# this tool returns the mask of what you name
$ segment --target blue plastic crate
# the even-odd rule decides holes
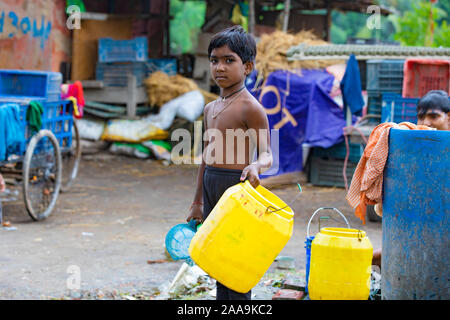
[[[319,186],[338,187],[345,188],[345,181],[343,175],[343,170],[344,160],[336,159],[323,159],[319,157],[311,157],[311,165],[309,173],[309,180],[311,184]],[[347,182],[348,186],[350,186],[357,163],[348,161],[346,169],[346,174]]]
[[[61,100],[63,101],[45,102],[43,104],[43,109],[44,111],[42,115],[42,129],[50,130],[55,136],[58,141],[62,151],[65,151],[65,148],[70,148],[72,143],[73,110],[73,106],[71,100]],[[25,136],[26,140],[24,145],[21,148],[24,154],[26,150],[26,146],[28,143],[32,136],[30,129],[28,128],[28,124],[26,120],[26,113],[28,108],[28,104],[20,104],[20,113],[21,121],[25,130]]]
[[[383,95],[383,101],[381,117],[381,122],[395,122],[397,123],[406,121],[414,123],[417,123],[417,105],[420,98],[404,98],[400,95],[395,96],[387,95]]]
[[[115,40],[111,38],[100,38],[98,42],[98,62],[134,62],[139,61],[143,62],[147,61],[148,57],[148,41],[146,37],[137,37],[130,40]]]
[[[367,67],[366,74],[366,87],[368,91],[378,91],[381,95],[381,92],[394,92],[401,93],[403,85],[403,70],[404,60],[368,60],[366,63]]]
[[[119,63],[97,63],[96,70],[96,79],[103,81],[105,86],[115,86],[126,87],[128,80],[128,74],[136,75],[137,86],[143,86],[144,81],[148,74],[148,66],[146,62],[121,62]]]
[[[149,59],[148,62],[148,69],[149,73],[155,72],[158,71],[164,72],[170,76],[178,74],[177,73],[177,60],[175,59],[166,58],[164,59]]]
[[[391,99],[396,96],[399,96],[399,94],[390,92],[384,93],[372,92],[368,92],[368,107],[367,114],[380,115],[381,117],[383,101],[383,97],[386,99]]]
[[[58,72],[52,72],[28,70],[0,70],[0,99],[13,99],[17,98],[19,99],[23,98],[31,100],[43,99],[47,101],[57,101],[61,99],[61,94],[62,74]]]
[[[407,121],[408,122],[417,123],[417,105],[420,99],[421,98],[403,98],[401,95],[383,94],[382,99],[382,105],[381,122],[393,122],[398,123]]]
[[[345,159],[347,151],[345,142],[342,142],[333,146],[329,148],[314,147],[312,150],[312,156],[315,157],[325,158],[340,159]],[[349,143],[349,161],[358,163],[363,153],[364,148],[360,144],[354,143]]]

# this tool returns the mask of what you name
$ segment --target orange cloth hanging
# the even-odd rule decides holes
[[[416,125],[409,122],[404,122],[399,124],[389,122],[380,124],[374,128],[369,137],[368,143],[360,160],[355,170],[349,190],[346,198],[348,202],[355,210],[355,215],[365,223],[366,209],[367,205],[379,205],[376,211],[381,217],[382,213],[380,206],[382,202],[383,174],[389,150],[389,132],[391,128],[417,130],[435,130],[429,127],[421,125]]]

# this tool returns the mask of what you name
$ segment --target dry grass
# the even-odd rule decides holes
[[[333,64],[342,63],[342,61],[332,60],[302,60],[288,61],[286,55],[287,50],[291,47],[304,43],[307,45],[327,45],[330,43],[318,38],[311,30],[303,30],[295,34],[285,33],[281,31],[276,31],[270,34],[263,34],[257,46],[257,54],[255,64],[256,70],[258,70],[258,77],[261,78],[266,79],[271,72],[278,70],[284,70],[294,72],[301,74],[301,69],[313,69],[324,68]]]
[[[169,76],[165,73],[157,71],[151,74],[145,81],[150,105],[161,107],[164,104],[185,93],[196,90],[200,90],[205,99],[205,104],[218,98],[218,96],[212,93],[200,89],[193,80],[182,76],[178,74],[173,76]]]

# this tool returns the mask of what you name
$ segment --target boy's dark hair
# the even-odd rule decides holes
[[[213,49],[223,47],[221,46],[227,45],[231,51],[235,52],[241,59],[244,64],[247,62],[253,62],[255,58],[256,54],[256,43],[252,35],[248,34],[240,25],[236,25],[223,30],[213,36],[208,47],[208,57],[210,57]]]
[[[447,114],[450,110],[450,102],[448,94],[442,90],[432,90],[427,93],[420,99],[418,103],[417,108],[418,117],[422,117],[430,110],[439,110]]]

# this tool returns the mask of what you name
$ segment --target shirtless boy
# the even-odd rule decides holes
[[[241,26],[233,26],[213,36],[208,48],[211,75],[220,89],[220,98],[205,106],[204,113],[204,122],[205,130],[203,159],[198,171],[196,189],[194,198],[187,221],[194,219],[202,223],[208,216],[224,192],[230,187],[247,179],[254,188],[260,184],[259,174],[270,168],[272,164],[272,154],[270,148],[269,125],[265,110],[255,98],[245,89],[245,79],[253,69],[256,52],[256,43],[252,36],[246,33]],[[247,293],[238,293],[217,282],[217,300],[251,300],[251,290]],[[252,162],[252,154],[256,150],[257,160]]]

